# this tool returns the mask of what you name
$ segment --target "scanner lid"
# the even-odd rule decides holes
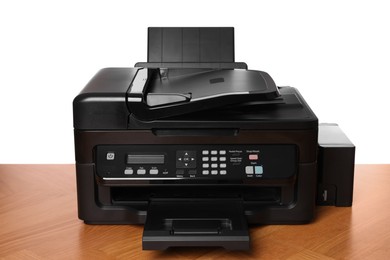
[[[251,101],[262,101],[273,100],[280,96],[278,89],[270,76],[265,72],[252,70],[232,69],[167,69],[139,68],[135,77],[127,93],[127,104],[130,111],[136,118],[143,120],[152,120],[186,114],[198,111],[206,110],[223,106]]]

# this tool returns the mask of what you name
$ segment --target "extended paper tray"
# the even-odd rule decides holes
[[[223,247],[229,250],[248,250],[250,246],[248,229],[241,200],[195,200],[191,201],[185,200],[157,200],[151,202],[149,207],[143,235],[143,250],[164,250],[170,247]]]

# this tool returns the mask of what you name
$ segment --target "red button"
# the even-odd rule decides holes
[[[249,156],[249,160],[258,160],[258,154],[250,154]]]

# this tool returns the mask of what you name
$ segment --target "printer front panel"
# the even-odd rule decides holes
[[[283,224],[308,222],[314,217],[316,176],[317,129],[306,129],[308,130],[278,131],[242,130],[235,136],[157,136],[150,130],[104,131],[89,131],[75,130],[76,162],[78,189],[79,217],[87,223],[109,223],[113,224],[144,223],[149,202],[155,199],[191,199],[212,200],[217,198],[230,199],[242,198],[248,222],[257,224],[278,223]]]

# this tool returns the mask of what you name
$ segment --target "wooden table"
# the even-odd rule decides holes
[[[74,165],[0,165],[0,257],[12,259],[105,259],[109,258],[130,259],[238,259],[342,259],[390,259],[390,165],[356,165],[354,203],[352,208],[318,207],[316,220],[312,224],[302,225],[275,225],[251,227],[252,250],[248,252],[231,252],[216,248],[178,248],[165,251],[142,251],[141,246],[143,226],[131,225],[86,225],[77,218],[75,175]]]

